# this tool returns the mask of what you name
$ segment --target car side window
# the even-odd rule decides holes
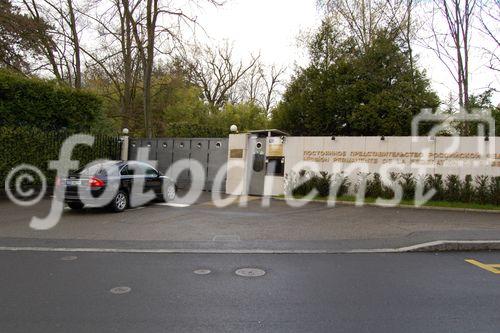
[[[124,166],[121,170],[120,174],[123,175],[129,175],[129,173],[128,166]]]
[[[127,174],[131,176],[138,175],[138,176],[143,175],[144,175],[144,169],[142,165],[138,163],[129,163],[127,166]]]
[[[145,175],[148,176],[158,176],[158,174],[156,170],[150,167],[145,166]]]
[[[130,175],[145,176],[158,176],[158,172],[153,168],[147,165],[148,164],[138,163],[129,163],[128,168],[128,174]]]

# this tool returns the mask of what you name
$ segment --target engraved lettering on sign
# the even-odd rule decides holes
[[[243,149],[231,149],[230,152],[230,158],[243,158]]]

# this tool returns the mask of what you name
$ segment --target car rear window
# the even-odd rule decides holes
[[[107,161],[109,162],[94,163],[90,165],[88,165],[76,171],[78,174],[86,176],[93,175],[102,175],[109,174],[114,171],[118,173],[118,167],[117,162],[113,161]]]

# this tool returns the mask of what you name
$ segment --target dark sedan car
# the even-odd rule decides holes
[[[169,178],[163,175],[149,164],[137,161],[107,161],[103,162],[96,162],[69,174],[68,178],[56,180],[57,193],[64,194],[64,200],[71,209],[82,209],[86,203],[101,206],[106,206],[115,212],[120,212],[131,206],[143,204],[154,199],[169,201],[175,199],[176,189],[174,182]],[[153,197],[143,194],[151,191],[155,193]],[[133,188],[133,183],[138,186]]]

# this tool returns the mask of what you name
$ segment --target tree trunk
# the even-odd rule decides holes
[[[74,58],[75,62],[74,64],[75,70],[74,85],[76,89],[80,89],[82,86],[81,62],[80,51],[80,46],[78,33],[76,23],[76,18],[75,18],[72,0],[68,0],[68,10],[69,18],[71,33],[71,38],[73,43],[74,53]]]

